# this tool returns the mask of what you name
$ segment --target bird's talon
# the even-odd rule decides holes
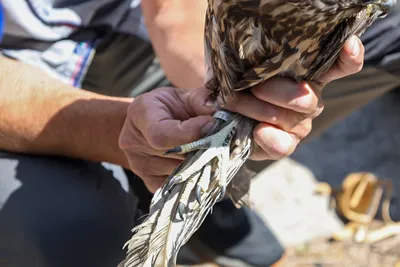
[[[177,217],[179,217],[178,219],[182,221],[184,220],[185,216],[185,214],[184,216],[186,206],[182,203],[179,203],[177,209]]]
[[[196,190],[195,194],[196,200],[197,201],[199,205],[201,205],[201,201],[202,191],[203,191],[201,186],[196,186]]]
[[[217,202],[219,202],[223,200],[225,196],[226,190],[226,186],[221,186],[221,191],[219,196],[216,201]]]
[[[164,198],[165,197],[170,194],[170,190],[169,190],[166,188],[165,188],[162,194],[163,194]]]
[[[164,155],[166,155],[174,153],[181,154],[185,154],[194,151],[204,149],[208,149],[210,145],[211,139],[211,137],[205,137],[205,138],[177,147],[171,149],[164,152]]]
[[[166,187],[166,191],[170,192],[173,187],[182,180],[182,177],[180,176],[175,176],[169,180],[167,185]]]
[[[163,154],[164,156],[167,155],[174,153],[178,153],[178,154],[182,152],[182,148],[180,147],[177,147],[173,148],[163,153],[165,154]]]

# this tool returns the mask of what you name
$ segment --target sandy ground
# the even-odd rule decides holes
[[[328,198],[314,194],[315,185],[320,181],[325,181],[335,186],[340,185],[345,176],[351,172],[366,171],[372,172],[379,176],[392,179],[395,189],[391,210],[391,214],[394,220],[400,221],[400,208],[397,208],[400,189],[400,182],[398,178],[400,158],[400,135],[398,130],[400,123],[400,107],[399,103],[400,95],[392,93],[377,100],[358,111],[342,122],[335,125],[320,137],[302,147],[289,159],[284,159],[258,175],[252,184],[251,193],[254,206],[266,223],[275,233],[283,244],[288,247],[288,255],[284,266],[350,266],[354,267],[369,266],[395,266],[396,261],[400,259],[400,238],[388,240],[382,243],[371,245],[364,245],[341,242],[329,242],[329,237],[344,226],[333,211],[329,209]]]
[[[318,182],[309,169],[290,159],[285,159],[274,165],[255,179],[251,190],[254,209],[258,212],[284,245],[288,248],[286,258],[282,266],[297,267],[323,267],[327,266],[338,267],[393,267],[400,258],[400,237],[396,237],[371,245],[357,244],[353,242],[334,242],[330,238],[333,233],[342,229],[344,225],[333,210],[329,210],[328,197],[315,195],[313,189]]]

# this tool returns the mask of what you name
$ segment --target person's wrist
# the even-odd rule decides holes
[[[82,94],[77,102],[81,107],[79,113],[74,115],[82,114],[86,109],[88,120],[86,124],[78,123],[75,130],[82,132],[74,138],[69,139],[62,143],[62,154],[78,158],[99,162],[109,162],[129,169],[129,163],[124,153],[118,144],[119,136],[127,116],[127,110],[134,98],[124,98],[112,97],[89,93],[85,96]],[[83,138],[83,140],[76,140],[76,138]],[[80,121],[85,119],[75,118]]]

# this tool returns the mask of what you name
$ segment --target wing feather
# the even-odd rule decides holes
[[[319,53],[317,58],[315,60],[305,76],[304,79],[310,81],[316,81],[323,74],[335,63],[339,56],[339,54],[349,37],[353,35],[361,36],[365,31],[377,18],[378,14],[372,14],[372,16],[367,15],[369,11],[365,9],[363,9],[352,17],[347,20],[340,23],[332,33],[326,37],[326,39],[322,42],[321,49],[325,53]]]

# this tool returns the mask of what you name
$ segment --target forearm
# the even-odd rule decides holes
[[[0,150],[4,150],[25,153],[30,153],[52,155],[60,155],[95,161],[107,161],[128,167],[125,156],[118,146],[118,139],[126,114],[127,108],[132,99],[109,97],[74,88],[48,76],[41,71],[24,64],[0,57]]]
[[[168,79],[176,86],[180,88],[195,88],[203,86],[204,82],[204,24],[207,1],[188,0],[148,0],[142,2],[142,8],[145,19],[146,27],[150,35],[153,47]]]

